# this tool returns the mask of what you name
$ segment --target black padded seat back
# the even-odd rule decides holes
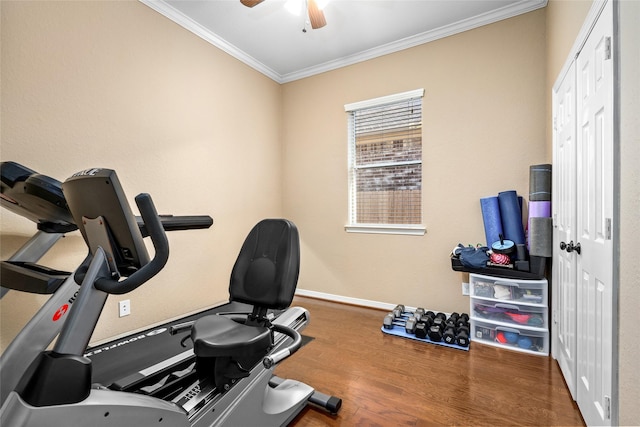
[[[232,271],[229,290],[231,300],[271,309],[283,309],[289,307],[294,296],[299,273],[300,251],[299,237],[297,228],[291,221],[284,219],[265,219],[256,224],[250,232],[244,242]]]

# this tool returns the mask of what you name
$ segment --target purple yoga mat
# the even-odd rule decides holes
[[[505,239],[513,241],[516,244],[525,244],[525,236],[521,210],[520,205],[516,191],[512,190],[510,191],[500,192],[498,196],[503,232]]]
[[[551,217],[551,201],[529,201],[529,218],[536,217]]]
[[[493,243],[500,240],[499,235],[503,233],[498,197],[494,196],[490,197],[481,198],[480,201],[487,243],[487,247],[491,247]]]

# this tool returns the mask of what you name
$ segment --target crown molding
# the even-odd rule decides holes
[[[282,76],[272,69],[236,47],[209,30],[163,1],[161,0],[138,0],[142,3],[176,23],[191,32],[225,52],[268,77],[282,84]]]
[[[379,57],[440,39],[545,7],[549,0],[522,0],[517,3],[468,19],[464,20],[371,49],[287,74],[280,74],[226,41],[161,0],[139,0],[139,1],[232,56],[278,83],[283,84]]]

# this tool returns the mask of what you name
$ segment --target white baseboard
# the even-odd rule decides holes
[[[396,307],[396,304],[386,303],[377,301],[355,298],[332,294],[297,288],[295,295],[320,299],[329,301],[373,308],[391,311]],[[415,310],[415,307],[405,307],[409,310]]]
[[[356,298],[308,290],[298,288],[295,293],[297,296],[314,298],[334,302],[385,310],[390,312],[395,308],[397,304],[388,303],[370,300]],[[410,312],[415,311],[417,307],[409,306],[405,306],[405,310]],[[442,312],[448,317],[452,313],[446,312]],[[433,310],[437,312],[439,311]]]

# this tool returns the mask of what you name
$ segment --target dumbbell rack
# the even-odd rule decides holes
[[[455,343],[448,343],[443,340],[438,341],[430,339],[428,336],[424,338],[417,337],[415,333],[411,333],[405,329],[405,324],[410,317],[414,316],[414,312],[404,310],[399,313],[397,310],[394,316],[395,318],[393,323],[385,327],[384,322],[381,328],[383,333],[404,338],[410,339],[421,342],[452,348],[460,350],[469,351],[470,345],[471,337],[467,338],[470,344],[466,346],[462,346]],[[402,306],[397,306],[395,310]],[[446,318],[450,317],[447,313]]]

